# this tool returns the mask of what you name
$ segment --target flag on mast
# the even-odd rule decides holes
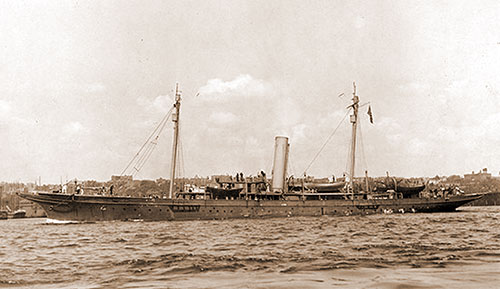
[[[373,125],[373,117],[371,109],[371,106],[369,106],[367,114],[369,115],[370,121]]]

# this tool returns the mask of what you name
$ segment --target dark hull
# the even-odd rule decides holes
[[[481,197],[481,195],[455,196],[448,199],[383,199],[361,200],[243,200],[194,200],[95,196],[55,194],[49,193],[39,193],[37,194],[19,194],[24,198],[40,204],[46,212],[48,218],[58,220],[87,222],[121,220],[143,220],[147,221],[178,220],[201,220],[243,218],[287,217],[294,216],[353,215],[383,213],[434,212],[448,212],[453,211],[458,207]]]

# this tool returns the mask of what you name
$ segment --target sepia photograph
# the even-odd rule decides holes
[[[0,288],[360,288],[500,288],[500,2],[494,0],[424,1],[384,0],[184,0],[0,0],[0,279]]]

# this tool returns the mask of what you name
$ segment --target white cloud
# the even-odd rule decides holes
[[[173,98],[169,95],[160,95],[154,98],[153,98],[141,96],[136,99],[136,102],[146,110],[144,111],[151,112],[160,112],[164,113],[171,109],[174,102]]]
[[[278,119],[278,124],[283,127],[287,127],[291,129],[291,127],[302,121],[303,110],[299,102],[295,101],[293,98],[286,96],[288,97],[281,98],[277,97],[275,100],[274,106],[276,110]]]
[[[306,137],[306,129],[309,127],[305,124],[299,124],[292,127],[292,133],[291,137],[294,141],[298,142]]]
[[[106,89],[105,85],[101,83],[94,83],[87,85],[86,90],[87,92],[92,93],[101,93],[105,91]]]
[[[290,134],[295,166],[305,167],[343,116],[350,98],[351,80],[357,80],[362,101],[371,101],[376,124],[367,126],[364,110],[363,138],[367,155],[371,154],[376,174],[385,174],[385,170],[423,176],[443,172],[458,173],[484,166],[488,161],[498,168],[499,118],[499,77],[500,57],[498,41],[499,22],[495,5],[488,3],[414,5],[401,1],[390,5],[370,4],[339,5],[332,0],[277,9],[278,4],[263,9],[257,5],[226,5],[224,11],[207,3],[195,18],[189,14],[170,17],[155,12],[164,9],[189,11],[200,3],[175,4],[163,1],[147,9],[122,9],[118,7],[83,7],[68,9],[73,4],[55,4],[39,13],[41,4],[2,5],[0,32],[2,54],[0,76],[4,83],[0,88],[0,135],[6,144],[2,145],[0,159],[7,159],[0,173],[4,178],[24,178],[44,173],[58,180],[64,166],[68,164],[70,174],[104,178],[110,175],[99,173],[122,165],[141,143],[173,103],[172,98],[161,94],[173,94],[165,85],[180,80],[185,90],[181,115],[182,133],[190,139],[184,142],[184,149],[192,155],[192,167],[201,175],[215,173],[213,162],[222,162],[220,156],[200,164],[203,156],[227,154],[232,164],[221,164],[221,170],[242,169],[253,173],[272,159],[273,138],[277,132]],[[336,152],[345,154],[343,143],[351,136],[347,119],[330,142],[330,160],[336,160]],[[109,146],[117,160],[98,166],[84,157],[87,152],[99,152],[103,146]],[[319,172],[343,169],[344,164],[336,161],[316,166]],[[157,147],[168,155],[172,129],[162,136],[167,145]],[[409,147],[421,152],[427,149],[435,153],[429,157],[407,153]],[[244,144],[231,146],[225,136],[237,136]],[[166,54],[163,48],[174,40],[176,44]],[[75,134],[62,144],[59,135]],[[279,21],[267,21],[268,14],[273,12]],[[222,12],[226,22],[212,15]],[[179,21],[189,21],[192,25],[178,26]],[[47,162],[40,162],[40,155],[46,156]],[[353,41],[337,41],[347,36]],[[335,97],[345,91],[345,98]],[[237,125],[227,125],[236,118]],[[80,159],[80,166],[70,165]],[[336,11],[337,18],[327,11]],[[255,24],[247,30],[249,21]],[[207,50],[212,57],[207,61]],[[188,97],[200,92],[199,97]]]
[[[14,106],[9,102],[0,100],[0,119],[7,124],[7,126],[17,130],[23,130],[26,126],[30,126],[34,124],[35,120],[29,118],[29,117],[25,111],[20,112],[14,104]]]
[[[431,145],[425,140],[416,138],[412,138],[414,139],[408,140],[408,144],[406,147],[408,154],[413,155],[427,155],[429,154],[433,151]]]
[[[64,126],[64,131],[66,134],[73,135],[77,135],[88,131],[88,129],[84,127],[81,123],[77,121],[74,121],[69,123]]]
[[[0,101],[0,114],[4,115],[10,112],[11,108],[10,104],[8,102],[1,100]]]
[[[218,125],[223,125],[236,122],[238,118],[237,117],[236,115],[231,112],[220,111],[218,112],[212,112],[210,116],[209,115],[209,120],[213,122]]]
[[[469,125],[465,127],[460,130],[460,134],[455,136],[455,141],[462,143],[470,150],[477,150],[479,149],[485,152],[497,152],[497,146],[500,141],[500,135],[498,134],[500,121],[500,113],[496,113],[484,117],[479,125]],[[465,139],[464,136],[468,136]]]
[[[408,91],[417,95],[420,95],[426,93],[431,88],[429,84],[425,82],[412,81],[410,82],[409,82],[399,85],[399,89],[401,89],[403,91]]]
[[[9,123],[11,120],[11,110],[12,110],[11,106],[8,102],[1,100],[0,101],[0,122],[4,122]]]
[[[154,107],[156,109],[160,111],[167,111],[171,108],[174,103],[174,102],[173,98],[168,95],[159,95],[153,100],[152,104]]]
[[[258,139],[253,136],[249,136],[245,138],[245,146],[251,148],[257,148],[259,146],[259,142]]]
[[[357,29],[361,29],[362,28],[366,25],[366,21],[364,17],[359,15],[357,16],[356,16],[354,21],[354,25]]]
[[[243,74],[238,76],[232,80],[228,81],[224,81],[218,78],[209,80],[208,79],[207,84],[199,89],[199,95],[205,98],[212,99],[220,99],[229,96],[261,96],[265,94],[269,91],[269,87],[264,81],[259,79],[255,79],[251,76],[247,74]]]
[[[388,117],[382,116],[377,119],[376,124],[376,129],[381,130],[379,131],[384,132],[387,134],[397,133],[401,132],[402,128],[400,123],[392,117]]]

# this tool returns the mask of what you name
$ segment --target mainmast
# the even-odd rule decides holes
[[[356,93],[356,85],[353,81],[353,103],[351,106],[353,109],[353,114],[349,117],[352,124],[351,150],[350,161],[349,183],[350,189],[352,194],[354,194],[354,185],[355,163],[356,141],[357,128],[358,114],[359,103],[359,99]]]
[[[177,150],[178,143],[179,127],[180,105],[181,105],[180,100],[181,102],[180,92],[178,89],[178,84],[176,84],[175,101],[174,108],[176,109],[172,115],[172,120],[174,124],[174,133],[172,149],[171,168],[170,184],[169,191],[169,198],[172,199],[174,187],[175,175],[176,166]]]

